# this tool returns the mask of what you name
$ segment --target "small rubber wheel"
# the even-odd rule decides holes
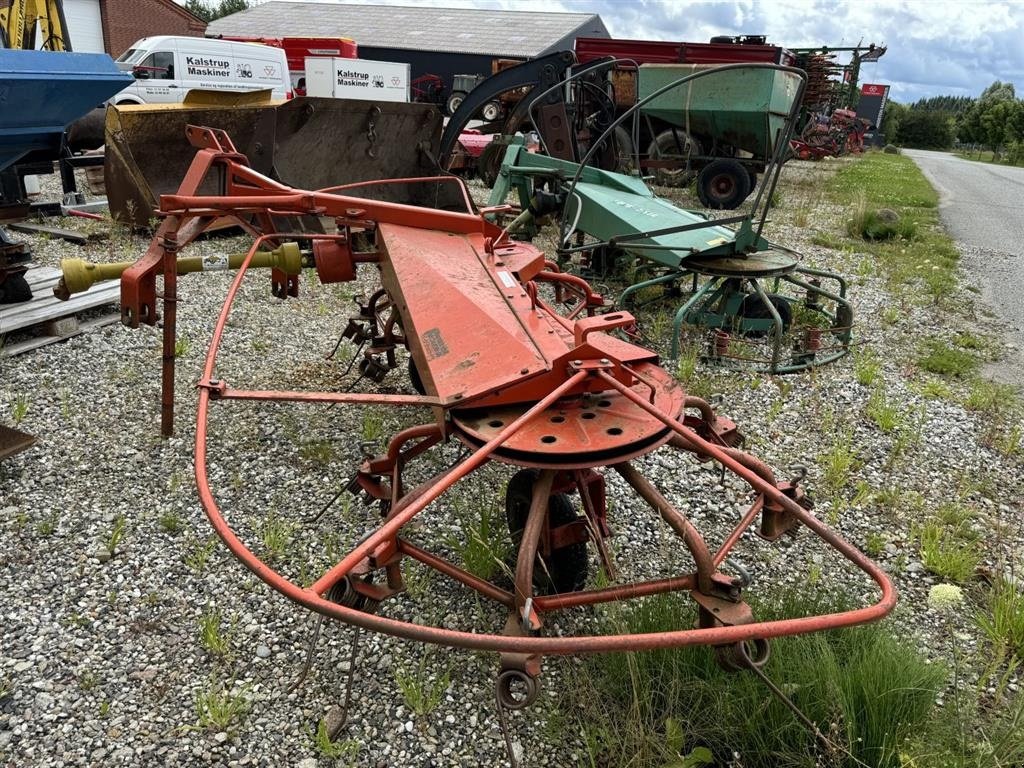
[[[750,193],[750,177],[742,164],[734,159],[726,158],[719,158],[708,164],[698,175],[697,193],[700,200],[705,207],[716,210],[737,208]]]
[[[426,393],[424,383],[413,358],[410,356],[408,359],[408,373],[411,385],[416,392],[421,395],[425,395]]]
[[[499,119],[501,116],[502,111],[500,103],[496,101],[489,101],[483,106],[481,114],[484,120],[488,122],[492,122]]]
[[[547,559],[539,555],[533,574],[534,587],[539,594],[552,594],[578,591],[585,586],[588,568],[587,547],[585,542],[580,542],[552,551]],[[518,551],[533,495],[533,490],[538,474],[535,470],[521,470],[512,477],[507,486],[505,502],[507,524],[514,547]],[[554,494],[549,499],[548,513],[549,525],[553,528],[572,523],[579,519],[574,509],[570,498],[565,494]]]
[[[741,319],[771,319],[771,312],[765,305],[760,296],[756,294],[747,294],[741,302],[738,313]],[[792,323],[793,311],[789,302],[783,297],[777,294],[767,294],[768,299],[777,311],[782,322],[784,333],[788,331]],[[748,338],[759,338],[767,335],[772,331],[758,330],[752,330],[742,334]]]

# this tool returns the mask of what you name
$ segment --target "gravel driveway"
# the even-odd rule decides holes
[[[904,150],[905,154],[912,158],[940,194],[940,211],[943,222],[963,253],[965,270],[981,290],[987,302],[1005,324],[1008,337],[1014,348],[1001,365],[993,369],[993,375],[1010,383],[1024,386],[1024,282],[1024,168],[1002,166],[965,160],[947,153],[919,150]]]

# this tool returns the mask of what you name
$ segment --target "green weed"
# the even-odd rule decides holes
[[[226,731],[234,723],[241,720],[250,708],[250,702],[243,689],[237,692],[227,690],[222,683],[212,682],[210,688],[197,693],[194,700],[198,727],[211,730]]]
[[[11,404],[11,415],[14,425],[17,426],[25,419],[30,407],[30,401],[27,393],[18,393],[15,397]]]
[[[972,578],[981,560],[981,556],[976,544],[972,541],[966,541],[936,519],[924,523],[919,532],[921,560],[926,569],[942,578],[955,583],[964,583]]]
[[[311,737],[315,751],[319,756],[328,760],[345,760],[349,765],[354,765],[359,755],[362,745],[358,740],[348,739],[340,741],[331,741],[328,731],[326,722],[322,717],[318,724],[316,731],[311,733]]]
[[[853,364],[856,379],[862,386],[873,386],[878,379],[881,372],[881,362],[872,352],[866,349],[863,349],[854,355]]]
[[[608,768],[660,768],[678,765],[680,754],[704,746],[720,765],[741,764],[747,768],[814,765],[817,755],[828,765],[900,768],[900,753],[907,739],[918,734],[932,712],[935,696],[944,688],[945,670],[921,657],[911,645],[895,640],[889,626],[877,624],[775,641],[765,670],[828,737],[853,755],[849,759],[838,751],[826,756],[817,751],[813,737],[754,675],[729,673],[717,667],[711,649],[689,648],[611,655],[587,661],[564,694],[563,707],[571,713],[582,734],[592,764]],[[690,625],[694,619],[689,604],[672,595],[641,601],[628,610],[611,608],[606,615],[611,631],[640,633],[664,631]],[[841,611],[841,605],[805,596],[785,595],[776,604],[752,606],[759,620]]]
[[[450,671],[446,669],[436,674],[430,673],[433,666],[429,653],[424,653],[416,666],[400,666],[395,668],[395,679],[410,710],[420,717],[427,715],[435,710],[450,684]]]
[[[230,653],[231,647],[230,636],[230,630],[226,632],[221,632],[222,616],[220,610],[209,606],[200,618],[200,642],[204,649],[213,656],[219,658],[226,658]]]
[[[918,358],[918,365],[925,370],[937,374],[951,376],[958,378],[964,378],[974,373],[980,365],[979,361],[973,354],[952,347],[939,339],[931,339],[926,342]]]
[[[894,432],[902,423],[902,413],[898,407],[890,404],[882,388],[878,388],[873,391],[865,408],[865,412],[869,419],[884,433],[888,434]]]
[[[1000,578],[996,580],[986,597],[986,613],[980,614],[976,617],[976,623],[995,648],[997,657],[1002,658],[1008,654],[1024,662],[1024,597],[1017,584],[1012,581]]]
[[[854,452],[852,432],[847,429],[837,435],[836,440],[828,450],[820,456],[818,460],[823,472],[822,483],[827,491],[834,494],[842,491],[848,486],[853,471],[859,467],[861,462]]]

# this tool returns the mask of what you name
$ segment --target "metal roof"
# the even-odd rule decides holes
[[[289,2],[274,0],[211,22],[207,29],[206,35],[282,37],[289,36],[344,37],[353,39],[361,46],[529,58],[543,53],[566,37],[586,36],[605,37],[609,34],[598,14],[565,13],[399,6],[359,5],[318,2]]]

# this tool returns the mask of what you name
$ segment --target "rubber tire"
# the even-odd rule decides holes
[[[501,118],[502,110],[500,103],[494,100],[486,102],[481,111],[481,117],[487,122],[493,122]]]
[[[614,171],[628,175],[632,175],[635,170],[636,157],[631,135],[622,125],[614,127],[613,136],[616,147],[616,167]]]
[[[674,135],[672,130],[662,131],[648,144],[647,157],[651,158],[683,156],[679,152],[689,142],[688,156],[701,156],[704,152],[700,141],[685,131],[677,128]],[[694,176],[694,171],[656,169],[654,173],[655,182],[661,186],[680,187],[688,185]],[[676,135],[684,145],[680,148],[677,144]]]
[[[743,165],[735,159],[719,158],[708,164],[698,175],[697,186],[697,195],[703,205],[708,208],[716,210],[737,208],[747,197],[751,191],[749,175]]]
[[[749,195],[751,193],[755,190],[758,181],[758,177],[757,173],[747,168],[746,170],[749,178],[750,191]]]
[[[538,594],[555,594],[582,590],[586,582],[588,567],[587,547],[586,542],[579,542],[551,552],[550,557],[537,565],[534,570],[534,587]],[[507,484],[505,502],[506,518],[514,549],[517,554],[529,511],[534,487],[538,474],[536,470],[525,469],[516,473]],[[557,527],[579,520],[568,494],[555,494],[549,498],[548,516],[551,527]]]
[[[426,393],[424,383],[413,358],[410,356],[408,359],[408,373],[411,385],[416,392],[420,395],[425,395]]]
[[[460,91],[456,91],[449,95],[446,104],[446,108],[449,116],[453,115],[461,105],[467,95],[465,92]]]
[[[476,173],[486,187],[492,188],[497,180],[500,173],[501,164],[507,147],[503,145],[498,145],[491,143],[486,146],[477,161]]]
[[[767,319],[772,316],[758,294],[748,294],[741,302],[739,309],[739,316],[748,319]],[[776,309],[782,321],[784,334],[792,327],[793,312],[791,304],[783,297],[777,294],[768,293],[767,296],[769,301]],[[748,338],[760,338],[768,335],[769,331],[750,331],[742,335]]]

